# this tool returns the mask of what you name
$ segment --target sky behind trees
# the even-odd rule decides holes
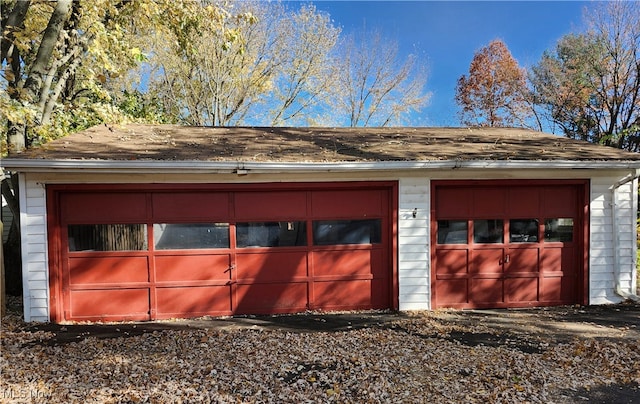
[[[336,25],[341,27],[344,33],[366,29],[378,29],[385,37],[399,41],[401,55],[415,54],[422,62],[428,65],[427,89],[432,92],[431,103],[412,119],[412,126],[461,126],[454,98],[457,79],[467,73],[474,53],[494,39],[502,39],[522,68],[528,68],[538,62],[544,51],[553,49],[562,36],[571,32],[581,32],[583,27],[582,17],[584,8],[591,2],[578,1],[354,1],[314,1],[317,9],[328,12]]]

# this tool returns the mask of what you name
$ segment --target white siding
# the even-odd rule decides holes
[[[637,181],[631,181],[614,190],[614,184],[624,178],[624,176],[608,176],[591,178],[590,222],[589,275],[589,304],[596,304],[617,303],[623,299],[616,293],[616,287],[617,277],[623,291],[627,293],[634,293],[636,278],[635,273],[636,231],[635,227],[637,198],[636,193]],[[615,219],[613,212],[615,203]]]
[[[20,200],[23,267],[23,293],[25,321],[49,321],[48,258],[46,219],[46,194],[44,186],[38,183],[27,174],[22,173],[20,177]]]
[[[404,178],[399,181],[398,243],[398,264],[399,310],[421,310],[430,309],[430,257],[429,250],[430,194],[430,181],[426,178]]]

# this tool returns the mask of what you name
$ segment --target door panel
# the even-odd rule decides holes
[[[230,258],[228,254],[221,254],[219,255],[184,255],[156,256],[155,260],[156,278],[157,282],[188,281],[230,281]]]
[[[307,286],[307,282],[293,283],[289,282],[287,283],[257,284],[237,285],[237,304],[235,313],[240,314],[255,314],[278,313],[306,310],[309,299]]]
[[[578,209],[578,193],[576,187],[566,187],[553,186],[543,188],[543,211],[547,217],[575,217]]]
[[[470,279],[469,296],[469,301],[474,304],[481,306],[489,304],[502,303],[504,294],[503,287],[503,280],[499,278],[492,279]]]
[[[317,251],[313,252],[314,272],[314,276],[319,277],[338,277],[347,275],[350,276],[370,276],[373,274],[383,275],[381,257],[381,251],[377,250],[342,250],[340,251]]]
[[[469,269],[468,258],[469,251],[466,249],[440,249],[436,251],[436,261],[438,262],[437,271],[437,275],[466,275]]]
[[[576,265],[576,257],[575,248],[571,246],[564,246],[562,247],[546,247],[543,252],[541,258],[541,269],[545,274],[552,273],[565,273],[569,275],[573,273],[573,269]]]
[[[470,262],[469,274],[473,276],[480,274],[488,274],[501,275],[503,271],[503,265],[504,249],[500,248],[490,249],[486,248],[470,250],[471,261]]]
[[[245,282],[285,282],[307,278],[307,254],[305,251],[287,252],[282,252],[268,251],[270,252],[240,253],[237,255],[236,274],[236,279]]]
[[[135,289],[118,289],[98,290],[94,289],[84,290],[74,290],[70,291],[68,299],[69,303],[69,318],[80,319],[101,319],[107,321],[114,321],[118,319],[141,320],[146,320],[150,319],[149,308],[149,290],[145,288],[137,288]]]
[[[436,212],[438,212],[438,217],[450,219],[462,219],[466,220],[471,217],[473,200],[472,199],[472,190],[468,188],[452,187],[447,187],[438,190],[438,192],[434,194],[435,198],[434,204]]]
[[[545,300],[555,302],[559,302],[559,304],[566,304],[576,298],[577,290],[577,279],[573,276],[548,276],[542,279],[543,287],[542,292]]]
[[[371,306],[373,293],[371,280],[347,280],[349,281],[327,282],[314,282],[314,309],[337,310],[341,308],[351,307],[356,308],[363,308]]]
[[[287,220],[291,220],[305,218],[306,214],[306,192],[300,191],[283,191],[281,192],[239,192],[234,194],[234,202],[235,214],[239,221],[248,220],[276,220],[281,218]]]
[[[437,302],[442,305],[438,307],[465,307],[469,302],[468,279],[442,279],[438,278],[436,282],[436,288],[435,293],[437,297]]]
[[[60,195],[60,214],[61,220],[64,224],[81,223],[86,224],[121,223],[129,223],[138,221],[141,218],[145,219],[146,209],[146,195],[143,193],[132,193],[111,192],[107,193],[72,193]]]
[[[483,187],[472,189],[472,194],[471,198],[473,202],[472,209],[472,216],[476,218],[496,218],[502,216],[507,208],[507,202],[506,197],[507,193],[505,188],[499,187]]]
[[[538,292],[539,277],[526,277],[524,278],[511,278],[505,279],[504,288],[505,286],[505,301],[511,303],[532,302],[536,302],[540,300]]]
[[[385,215],[388,204],[388,196],[386,192],[381,192],[378,190],[359,190],[347,191],[342,190],[338,191],[318,191],[313,193],[311,197],[312,209],[312,215],[317,218],[338,218],[348,217],[354,219]]]
[[[505,257],[505,273],[510,275],[515,274],[532,274],[537,277],[537,273],[539,272],[539,247],[534,247],[524,248],[518,247],[520,248],[509,248]]]
[[[523,218],[540,211],[540,200],[541,196],[539,187],[516,187],[508,189],[508,210],[512,218]]]
[[[152,210],[155,223],[164,223],[165,221],[198,220],[205,218],[210,221],[223,221],[229,217],[229,194],[221,192],[179,192],[175,193],[156,193],[152,194]]]
[[[143,282],[149,282],[147,257],[103,257],[73,257],[69,258],[69,281],[70,285],[91,284],[103,284],[107,283],[120,284]]]
[[[156,294],[157,302],[157,313],[159,318],[165,318],[187,316],[222,315],[228,314],[231,310],[231,288],[228,284],[219,286],[177,287],[163,287],[157,288]]]

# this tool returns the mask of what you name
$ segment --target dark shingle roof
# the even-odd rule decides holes
[[[62,160],[191,160],[214,161],[277,162],[438,161],[450,160],[471,161],[475,160],[576,161],[640,161],[639,154],[525,129],[503,128],[328,128],[232,127],[222,128],[167,125],[100,125],[46,144],[15,157],[20,158]]]

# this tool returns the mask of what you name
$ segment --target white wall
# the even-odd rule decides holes
[[[590,252],[589,263],[590,267],[589,286],[589,304],[597,304],[616,303],[621,301],[622,297],[615,293],[617,278],[620,282],[621,289],[627,293],[634,293],[636,281],[635,276],[636,237],[637,181],[631,181],[615,189],[613,185],[625,176],[592,177],[591,184],[590,219]],[[615,217],[613,213],[615,208]]]
[[[46,219],[46,195],[44,186],[39,184],[29,174],[21,174],[19,178],[20,184],[20,217],[23,263],[23,296],[25,321],[49,321],[48,261]]]
[[[398,262],[399,298],[399,310],[419,310],[430,309],[430,216],[430,182],[426,177],[421,178],[404,178],[399,181]]]

